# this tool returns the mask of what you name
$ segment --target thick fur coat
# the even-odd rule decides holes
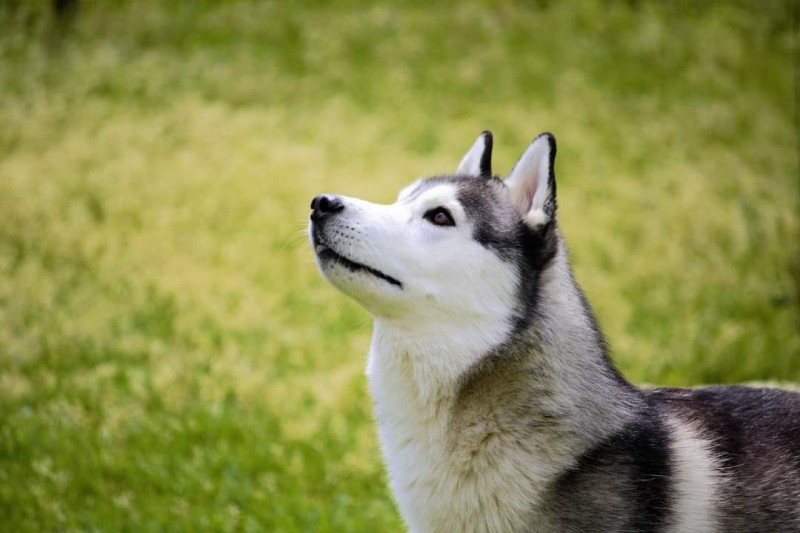
[[[310,233],[320,270],[331,282],[374,314],[375,324],[367,370],[380,440],[394,496],[409,530],[421,532],[488,531],[575,532],[800,532],[800,395],[783,391],[740,387],[693,389],[640,389],[629,384],[610,363],[605,342],[593,314],[570,269],[567,250],[556,221],[555,139],[547,133],[536,138],[504,181],[491,175],[492,135],[484,131],[462,160],[455,174],[420,180],[403,190],[394,204],[380,205],[336,195],[317,196],[312,203]]]

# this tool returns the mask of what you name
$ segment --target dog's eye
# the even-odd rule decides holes
[[[425,213],[424,218],[431,223],[438,226],[454,226],[455,223],[450,213],[443,207],[437,207],[430,210]]]

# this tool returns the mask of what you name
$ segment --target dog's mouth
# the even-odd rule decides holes
[[[401,289],[403,288],[402,282],[372,267],[351,260],[336,252],[320,238],[316,231],[313,236],[315,252],[321,261],[333,261],[337,264],[344,267],[353,272],[361,271],[383,280]]]

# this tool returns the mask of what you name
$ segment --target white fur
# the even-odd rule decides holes
[[[689,423],[675,419],[668,419],[667,424],[671,431],[671,443],[674,471],[673,477],[675,501],[672,507],[673,522],[667,530],[671,533],[712,533],[717,531],[716,509],[719,502],[717,489],[720,484],[721,479],[715,457],[708,448],[709,442],[701,436],[702,434]]]
[[[477,471],[471,476],[465,473],[477,466],[451,445],[452,439],[448,433],[448,418],[454,398],[454,385],[423,362],[423,357],[435,361],[441,349],[448,351],[453,347],[449,343],[425,342],[413,347],[421,350],[412,353],[402,332],[376,321],[368,368],[368,376],[373,397],[380,441],[389,472],[391,486],[401,512],[411,531],[510,531],[523,526],[517,517],[523,517],[530,504],[523,483],[517,483],[519,466],[510,461],[499,461],[485,472]],[[469,355],[477,356],[481,353],[466,344],[472,339],[467,338],[463,344]],[[476,338],[475,346],[488,345],[487,339]]]

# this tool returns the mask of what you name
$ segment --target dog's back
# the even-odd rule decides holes
[[[561,531],[655,531],[800,532],[800,395],[780,390],[742,387],[712,387],[701,389],[666,389],[642,390],[644,402],[632,423],[583,454],[576,466],[559,479],[553,495],[553,514]]]

